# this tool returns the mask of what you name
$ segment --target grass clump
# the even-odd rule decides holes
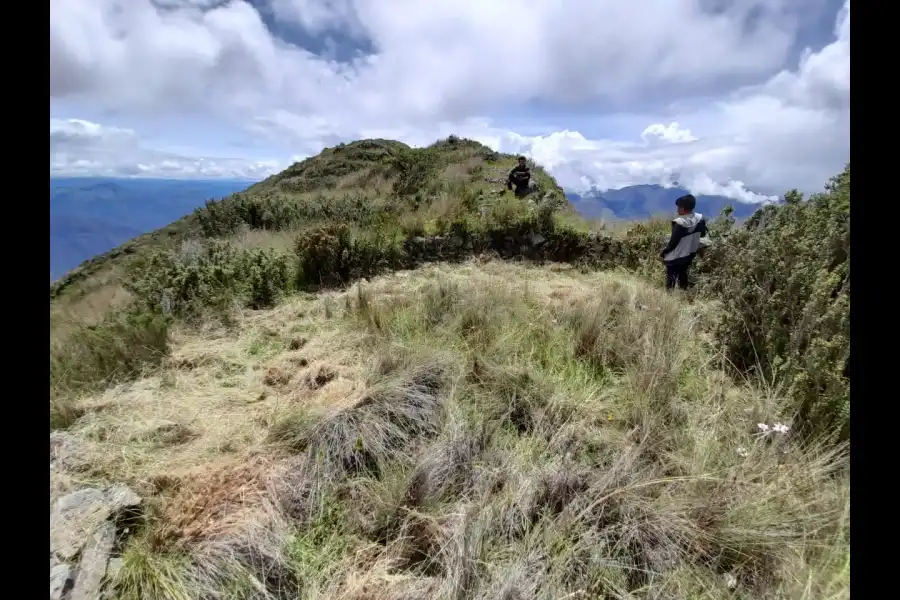
[[[62,338],[50,339],[50,419],[51,429],[67,428],[80,414],[73,401],[79,394],[99,389],[110,384],[136,378],[149,369],[160,364],[169,352],[169,321],[163,315],[131,307],[125,310],[109,314],[98,324],[78,324]]]

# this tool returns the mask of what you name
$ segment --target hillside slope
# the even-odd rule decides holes
[[[655,260],[667,223],[640,223],[614,237],[576,215],[551,177],[535,168],[536,189],[524,199],[500,191],[513,158],[452,137],[423,150],[380,139],[338,146],[105,256],[51,291],[50,405],[51,593],[102,593],[124,599],[367,599],[622,598],[849,599],[849,477],[846,444],[836,439],[849,419],[849,373],[840,374],[849,357],[849,165],[824,194],[766,209],[738,229],[727,218],[711,225],[718,242],[698,266],[697,297],[668,294],[642,276],[660,270]],[[750,347],[758,363],[744,364]]]
[[[228,198],[225,202],[210,205],[155,231],[137,237],[90,260],[50,285],[51,307],[80,314],[104,314],[110,306],[119,306],[128,296],[120,287],[131,264],[161,249],[177,248],[187,239],[217,237],[237,240],[244,247],[289,247],[296,234],[327,222],[339,222],[363,228],[388,219],[399,226],[421,227],[424,234],[443,231],[448,223],[461,214],[473,214],[476,203],[486,207],[501,199],[499,211],[507,210],[510,218],[521,204],[497,195],[515,158],[509,155],[501,155],[476,142],[452,138],[422,150],[412,150],[403,143],[385,140],[365,140],[330,148]],[[541,195],[550,194],[574,220],[575,214],[557,183],[538,167],[533,174]]]

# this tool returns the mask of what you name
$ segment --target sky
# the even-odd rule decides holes
[[[568,190],[677,182],[697,194],[721,194],[743,202],[762,202],[793,188],[815,193],[850,160],[850,2],[842,0],[308,0],[50,0],[50,174],[261,179],[337,143],[378,136],[422,147],[451,134],[475,139],[499,151],[525,154],[548,169]]]

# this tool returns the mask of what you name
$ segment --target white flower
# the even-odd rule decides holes
[[[770,430],[770,426],[765,423],[758,423],[757,426],[760,432],[764,433],[768,433]]]
[[[740,457],[744,457],[748,456],[749,453],[747,449],[743,447],[739,447],[738,449],[737,447],[737,453]]]
[[[772,429],[776,432],[783,434],[786,434],[790,429],[788,426],[783,424],[779,422],[780,423],[775,423]]]
[[[724,576],[726,586],[730,589],[735,589],[738,583],[737,579],[734,575],[730,573],[726,573]]]

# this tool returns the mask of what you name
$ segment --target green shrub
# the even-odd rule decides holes
[[[409,263],[402,245],[405,239],[400,231],[384,227],[375,229],[370,232],[353,235],[348,227],[341,225],[330,225],[299,236],[295,244],[298,261],[297,284],[301,288],[339,285],[358,278],[371,276],[389,269],[401,268]]]
[[[654,218],[644,222],[636,223],[625,232],[624,242],[640,257],[641,261],[653,264],[655,269],[659,270],[657,259],[659,252],[663,249],[671,234],[671,221],[659,218]]]
[[[292,284],[291,269],[287,256],[275,252],[271,250],[253,250],[244,253],[244,263],[248,306],[255,309],[260,309],[274,306],[283,293],[291,289]]]
[[[824,193],[814,195],[804,202],[797,191],[786,194],[786,204],[765,206],[748,220],[744,228],[729,232],[710,259],[702,290],[722,302],[723,316],[717,332],[733,365],[744,372],[760,369],[765,377],[782,382],[789,396],[797,402],[798,427],[811,432],[838,430],[843,436],[849,436],[849,411],[850,207],[850,165],[829,182]]]
[[[397,177],[394,183],[394,194],[398,196],[412,195],[421,190],[426,188],[426,185],[435,173],[439,164],[438,155],[434,148],[422,148],[418,149],[402,149],[393,156],[392,167]]]
[[[241,275],[237,249],[225,242],[211,240],[207,242],[185,242],[179,251],[160,251],[135,264],[125,286],[151,310],[161,310],[166,313],[178,316],[193,316],[208,308],[226,310],[233,298]]]
[[[353,280],[364,277],[369,277],[393,269],[398,269],[407,266],[407,259],[403,245],[404,237],[389,230],[375,230],[355,236],[352,241],[349,256],[349,268],[348,279]]]
[[[196,210],[195,215],[201,231],[205,237],[221,237],[234,234],[243,226],[251,229],[272,231],[293,229],[302,225],[332,222],[339,223],[353,223],[362,226],[372,225],[382,212],[393,212],[394,206],[376,202],[365,193],[355,192],[337,196],[322,194],[300,198],[272,192],[261,195],[236,194],[220,201],[208,201],[205,206]]]
[[[255,309],[273,305],[281,294],[290,289],[292,280],[288,258],[271,250],[255,249],[239,249],[226,242],[215,240],[202,242],[185,242],[178,252],[159,252],[136,264],[127,282],[127,287],[151,310],[158,310],[180,317],[191,317],[212,311],[227,314],[235,301]]]
[[[220,200],[207,200],[204,206],[196,209],[194,215],[201,232],[205,237],[216,237],[230,235],[236,232],[242,221],[235,207],[233,200],[227,198]]]
[[[479,153],[482,159],[489,163],[497,163],[500,159],[500,155],[498,152],[494,151],[489,148],[485,148]]]
[[[329,225],[299,236],[295,243],[295,251],[298,258],[297,281],[297,287],[337,285],[344,281],[349,273],[349,255],[351,247],[351,238],[349,228],[345,225]]]
[[[146,368],[158,364],[168,352],[168,320],[161,314],[142,310],[136,305],[120,312],[108,314],[99,324],[78,326],[60,341],[50,343],[50,379],[51,397],[98,388],[109,383],[135,378]],[[68,420],[61,410],[51,415],[61,421]],[[56,407],[64,407],[65,403],[57,402]]]

